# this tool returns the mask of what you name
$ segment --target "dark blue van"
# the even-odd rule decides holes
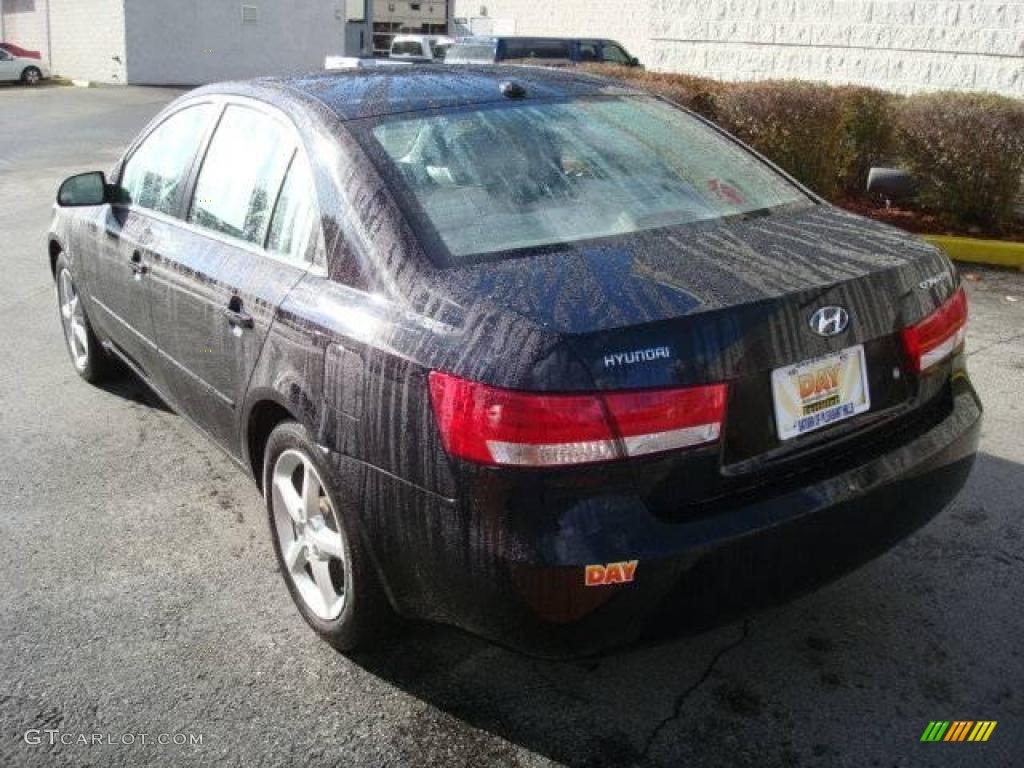
[[[460,39],[448,52],[445,63],[458,64],[531,64],[551,66],[566,66],[584,63],[604,63],[635,67],[641,63],[616,41],[600,39],[530,37],[472,37]]]

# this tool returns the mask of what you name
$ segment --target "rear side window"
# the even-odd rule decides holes
[[[500,42],[499,50],[501,59],[515,59],[525,57],[526,48],[523,41],[519,40],[505,40]]]
[[[423,56],[423,50],[420,41],[407,41],[403,42],[395,42],[390,50],[393,55],[412,56]]]
[[[600,58],[599,53],[598,44],[590,41],[584,41],[579,43],[578,48],[579,53],[578,56],[580,62],[597,62]]]
[[[494,63],[496,55],[496,44],[456,44],[449,49],[446,60],[455,62],[484,63]]]
[[[510,59],[537,59],[546,60],[570,58],[569,43],[563,40],[535,40],[517,41],[506,41],[506,47],[505,58]]]
[[[287,130],[277,122],[253,109],[232,105],[227,108],[212,140],[200,173],[189,218],[193,223],[254,244],[263,245],[269,228],[271,215],[282,182],[295,148]]]
[[[313,180],[305,154],[301,150],[296,152],[277,201],[267,240],[267,248],[270,252],[305,260],[307,255],[305,247],[312,232],[317,214],[317,208]]]
[[[570,58],[570,47],[568,41],[543,41],[534,45],[530,55],[543,59],[566,59]]]
[[[153,131],[136,150],[128,161],[121,177],[121,185],[132,205],[170,215],[177,214],[180,193],[190,172],[195,155],[215,112],[214,105],[205,104],[187,108],[172,115]]]

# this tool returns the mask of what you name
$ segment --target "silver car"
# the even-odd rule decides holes
[[[0,48],[0,81],[20,81],[28,85],[33,85],[50,76],[49,67],[39,59],[19,56],[13,54],[4,48]]]

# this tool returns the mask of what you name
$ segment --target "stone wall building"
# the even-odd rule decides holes
[[[620,40],[652,70],[678,71],[729,79],[801,78],[840,83],[862,83],[904,92],[944,89],[989,90],[1024,98],[1024,0],[235,0],[0,0],[0,39],[43,52],[57,74],[106,82],[194,84],[229,78],[308,71],[321,68],[326,54],[362,55],[386,47],[388,35],[401,31],[439,31],[444,19],[454,16],[453,30],[471,30],[477,33],[608,37]]]

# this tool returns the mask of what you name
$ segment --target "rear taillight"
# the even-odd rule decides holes
[[[924,372],[947,359],[965,343],[968,314],[967,298],[964,289],[960,288],[955,294],[933,313],[918,323],[902,331],[903,342],[908,355],[917,372]]]
[[[705,444],[718,440],[725,411],[726,385],[706,386],[684,389],[568,395],[539,394],[500,389],[435,371],[430,376],[430,393],[445,449],[453,455],[482,464],[542,467],[600,462]]]

